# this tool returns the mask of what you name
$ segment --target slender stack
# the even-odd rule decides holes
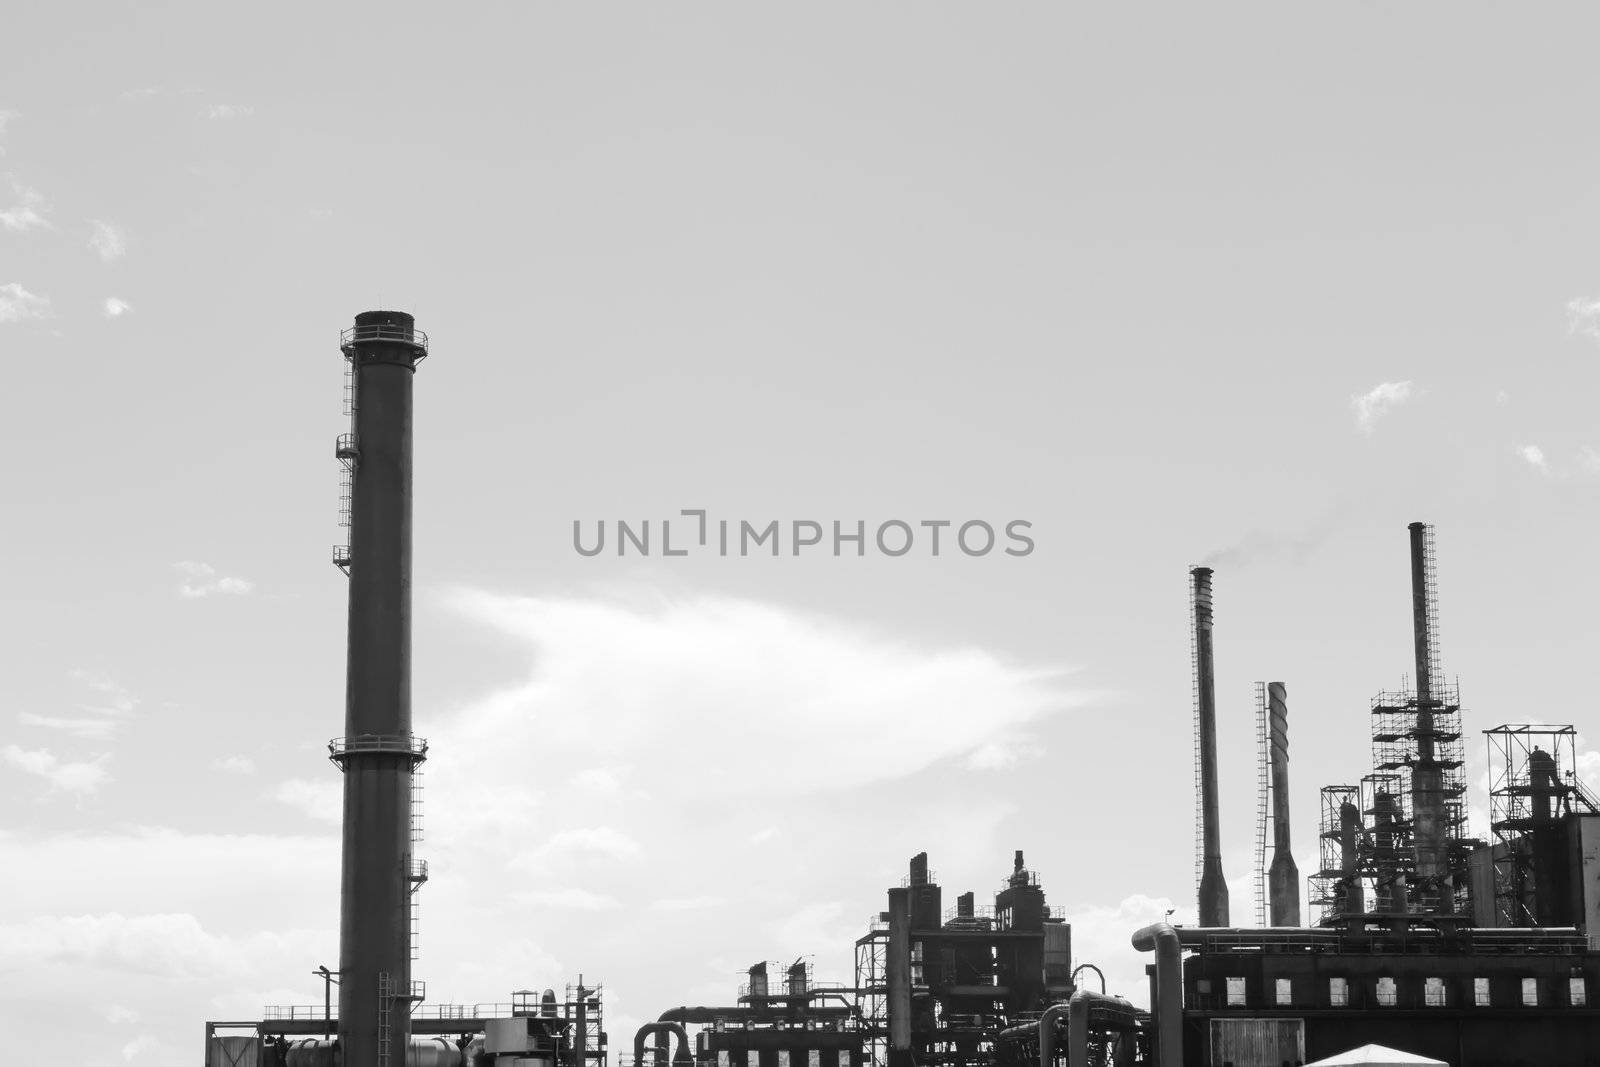
[[[1200,769],[1203,859],[1198,893],[1199,918],[1201,926],[1224,927],[1229,926],[1229,898],[1221,863],[1216,732],[1215,688],[1213,656],[1211,569],[1206,567],[1191,568],[1197,723],[1197,740]]]
[[[1292,855],[1291,844],[1288,780],[1287,702],[1285,683],[1272,681],[1268,686],[1271,784],[1274,854],[1268,873],[1270,924],[1276,927],[1298,927],[1301,922],[1298,867]]]
[[[421,869],[412,854],[412,775],[426,753],[426,744],[413,736],[410,702],[410,620],[412,487],[412,394],[415,366],[427,353],[427,340],[406,312],[376,311],[360,314],[341,338],[341,350],[351,365],[354,387],[354,440],[341,441],[341,458],[354,453],[348,570],[350,580],[345,734],[329,747],[344,776],[338,1033],[346,1067],[403,1067],[409,1042],[411,937],[410,898]]]

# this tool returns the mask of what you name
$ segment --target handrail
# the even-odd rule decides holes
[[[335,737],[328,742],[330,758],[336,760],[353,753],[393,753],[406,754],[425,759],[428,748],[427,741],[414,735],[362,734],[346,737]]]
[[[378,341],[407,343],[421,349],[424,354],[428,351],[429,341],[428,336],[424,331],[407,326],[383,323],[353,326],[342,330],[340,336],[340,348],[345,349],[363,342]]]

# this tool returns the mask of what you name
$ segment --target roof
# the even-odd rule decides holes
[[[1434,1065],[1438,1067],[1448,1067],[1445,1061],[1398,1050],[1375,1044],[1368,1044],[1333,1056],[1308,1063],[1304,1067],[1415,1067],[1419,1065]]]

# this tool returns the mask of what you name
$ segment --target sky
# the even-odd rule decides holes
[[[995,891],[1019,848],[1113,992],[1145,999],[1133,928],[1195,913],[1187,566],[1215,566],[1224,860],[1237,922],[1251,918],[1255,680],[1288,684],[1295,853],[1303,874],[1315,869],[1317,788],[1367,773],[1369,698],[1411,672],[1407,523],[1437,526],[1443,666],[1461,685],[1480,836],[1486,727],[1525,719],[1577,725],[1593,773],[1597,576],[1587,540],[1600,517],[1600,240],[1597,15],[1588,5],[1069,10],[1057,5],[473,5],[467,8],[106,4],[11,11],[0,53],[0,464],[8,501],[0,551],[0,1024],[75,1035],[74,1053],[96,1066],[194,1057],[204,1019],[257,1019],[264,1005],[320,1003],[319,965],[337,965],[338,777],[324,746],[341,731],[346,581],[334,567],[342,371],[336,336],[363,309],[404,308],[433,339],[416,379],[414,720],[428,743],[419,976],[435,1001],[502,1002],[511,990],[603,981],[614,1047],[669,1006],[729,1002],[752,962],[812,956],[819,980],[853,981],[853,943],[923,849],[947,893]],[[919,539],[905,555],[800,552],[580,555],[601,521],[690,529],[685,508],[730,522],[907,523]],[[1027,522],[1028,554],[930,552],[922,522]]]

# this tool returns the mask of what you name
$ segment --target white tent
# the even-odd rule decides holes
[[[1418,1067],[1425,1064],[1434,1067],[1449,1067],[1445,1061],[1401,1051],[1374,1044],[1370,1044],[1309,1063],[1304,1067]]]

